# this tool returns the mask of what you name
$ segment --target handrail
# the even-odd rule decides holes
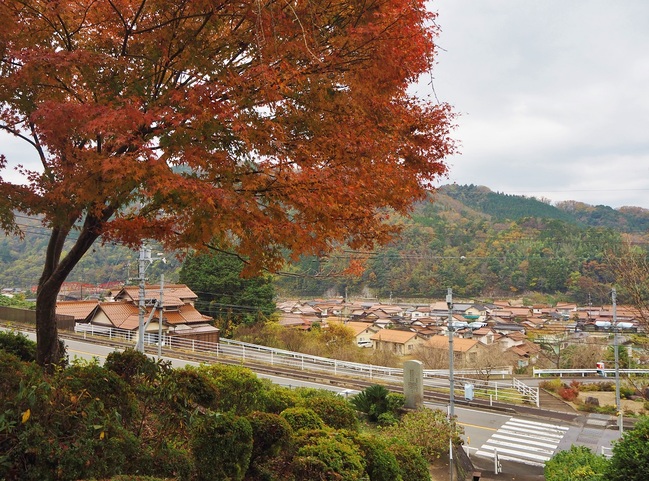
[[[599,375],[599,371],[596,369],[541,369],[533,368],[533,376],[539,376],[549,374],[559,375],[559,377],[563,377],[563,375],[579,375],[582,377],[589,375]],[[618,372],[622,374],[649,374],[649,369],[619,369]],[[609,374],[614,375],[616,370],[614,369],[605,369],[601,371],[605,374],[604,378]]]

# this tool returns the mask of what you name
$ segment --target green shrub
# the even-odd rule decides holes
[[[635,425],[634,429],[626,431],[623,435],[621,440],[613,444],[613,454],[609,462],[605,477],[606,481],[645,481],[649,472],[649,456],[646,455],[649,451],[649,417],[644,416]]]
[[[548,391],[557,393],[564,385],[561,379],[553,379],[551,380],[543,381],[539,383],[539,387]]]
[[[365,479],[365,465],[361,451],[350,439],[335,433],[318,433],[322,435],[302,437],[306,442],[298,448],[292,464],[295,481],[331,480],[360,481]]]
[[[77,361],[69,367],[59,372],[54,381],[54,387],[57,391],[57,395],[62,396],[61,403],[65,404],[69,401],[75,411],[83,412],[85,405],[89,403],[101,402],[105,411],[110,413],[114,410],[120,414],[125,423],[133,419],[137,410],[136,399],[134,393],[128,384],[114,372],[106,369],[94,362]]]
[[[356,395],[351,398],[351,402],[357,410],[367,415],[369,420],[373,422],[377,421],[379,416],[389,410],[388,399],[389,391],[384,386],[378,385],[373,385],[366,388]]]
[[[219,393],[211,377],[204,372],[190,366],[172,370],[163,380],[160,387],[160,394],[163,400],[170,403],[171,408],[179,413],[188,410],[192,410],[199,406],[206,409],[216,410]]]
[[[278,414],[290,407],[294,407],[299,404],[301,399],[300,396],[296,390],[273,384],[269,382],[264,384],[264,388],[260,394],[260,403],[263,407],[263,411],[271,413]]]
[[[172,478],[175,480],[186,480],[190,479],[193,468],[192,457],[188,447],[180,446],[176,446],[174,442],[166,436],[153,442],[143,443],[139,452],[131,464],[135,468],[131,471],[145,473],[162,478]]]
[[[121,352],[115,351],[108,354],[104,363],[105,368],[116,373],[128,382],[134,380],[138,376],[143,376],[149,380],[153,380],[164,367],[169,368],[163,363],[158,363],[143,353],[130,348]]]
[[[282,417],[276,414],[261,412],[254,412],[246,416],[251,425],[253,436],[253,443],[252,460],[256,459],[260,457],[269,457],[277,455],[281,449],[287,446],[290,442],[293,430],[288,422]]]
[[[405,442],[420,448],[422,454],[429,462],[433,462],[448,451],[449,443],[449,437],[453,435],[453,443],[456,445],[461,443],[461,428],[455,423],[455,432],[451,433],[451,424],[447,418],[446,413],[438,409],[423,408],[418,410],[406,413],[398,424],[383,429],[386,436],[401,439]]]
[[[601,481],[608,480],[604,476],[608,461],[602,456],[594,454],[589,448],[582,446],[572,445],[570,449],[558,453],[545,463],[544,474],[546,481]]]
[[[609,478],[604,477],[608,462],[604,456],[597,455],[588,448],[584,446],[580,446],[572,445],[568,451],[561,451],[553,456],[550,460],[545,463],[545,467],[543,473],[547,481],[604,481]]]
[[[388,439],[386,443],[388,451],[392,453],[397,461],[400,475],[403,481],[429,481],[431,480],[428,462],[422,454],[419,448],[410,444],[402,439],[396,438]]]
[[[366,471],[369,477],[369,481],[402,481],[399,465],[394,454],[388,450],[387,444],[383,438],[375,436],[361,435],[355,438],[355,444],[360,447],[366,464]]]
[[[36,360],[36,342],[30,340],[23,334],[19,332],[5,331],[0,330],[0,349],[17,356],[21,361],[30,362]]]
[[[226,412],[227,411],[233,412],[238,415],[246,415],[254,411],[263,410],[267,388],[267,384],[261,381],[254,372],[249,369],[237,366],[218,364],[201,366],[198,370],[211,378],[218,392],[218,397],[215,410]]]
[[[396,425],[399,421],[399,419],[391,412],[387,412],[380,414],[378,417],[377,422],[380,426],[384,426],[384,427]]]
[[[285,419],[294,431],[322,429],[325,425],[321,418],[311,409],[302,407],[295,407],[293,408],[289,408],[281,412],[280,416]]]
[[[635,388],[626,385],[622,385],[621,387],[620,385],[620,394],[621,398],[627,399],[631,399],[635,394],[636,392]]]
[[[228,413],[210,413],[195,418],[191,431],[190,445],[194,462],[195,476],[196,481],[205,481],[226,480],[239,481],[243,479],[245,474],[248,469],[253,447],[253,439],[251,426],[247,419]]]
[[[322,420],[326,425],[332,428],[337,429],[357,430],[359,425],[358,419],[355,411],[352,405],[346,400],[335,394],[329,395],[321,394],[317,396],[310,397],[303,403],[303,407],[308,407],[314,411]]]

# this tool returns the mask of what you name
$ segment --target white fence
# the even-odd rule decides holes
[[[571,377],[579,377],[577,376],[585,377],[599,374],[597,369],[541,369],[533,368],[533,376],[552,375],[557,375],[562,378],[565,375]],[[619,374],[626,374],[649,375],[649,369],[619,369]],[[615,376],[615,369],[604,369],[603,371],[604,377]]]
[[[247,361],[263,363],[272,366],[283,366],[294,369],[339,376],[398,384],[403,383],[403,369],[343,361],[278,349],[227,339],[221,339],[220,343],[216,343],[187,339],[177,336],[163,334],[161,341],[165,349],[172,349],[176,351],[206,354],[219,358],[233,359],[243,363]],[[529,387],[515,379],[500,381],[483,380],[485,372],[479,370],[454,370],[455,387],[455,397],[462,398],[465,384],[472,384],[475,397],[496,401],[512,403],[529,403],[538,407],[539,403],[538,388]],[[77,324],[74,332],[83,333],[85,339],[98,337],[135,343],[137,332],[86,324]],[[448,370],[424,370],[424,386],[435,391],[449,393]],[[146,333],[144,340],[145,345],[158,346],[157,332]],[[489,376],[511,376],[511,368],[490,369]]]

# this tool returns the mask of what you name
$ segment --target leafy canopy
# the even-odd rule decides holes
[[[448,135],[453,120],[448,106],[425,103],[408,94],[408,86],[432,66],[436,28],[423,0],[334,0],[330,2],[269,2],[124,0],[109,2],[75,0],[63,2],[0,0],[0,129],[33,147],[34,158],[0,158],[0,227],[18,233],[15,212],[39,216],[52,230],[37,298],[39,363],[53,363],[56,328],[52,321],[56,294],[65,278],[99,237],[137,247],[143,238],[156,239],[169,248],[212,244],[244,255],[249,270],[280,267],[287,253],[320,255],[341,242],[360,249],[386,240],[394,228],[384,224],[389,210],[407,211],[414,200],[422,199],[430,183],[447,170],[443,158],[455,149]],[[74,245],[63,255],[63,243],[73,233]],[[6,175],[16,165],[20,181]]]

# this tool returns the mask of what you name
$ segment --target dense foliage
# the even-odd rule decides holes
[[[649,458],[647,454],[649,451],[649,417],[645,417],[636,423],[633,429],[625,432],[621,440],[613,446],[613,455],[609,462],[608,468],[604,479],[608,481],[642,481],[647,479],[647,473],[649,473]]]
[[[607,465],[607,460],[603,456],[595,454],[589,448],[582,446],[572,445],[569,450],[559,452],[545,464],[544,473],[546,481],[600,481],[609,480],[605,476],[605,472]]]
[[[407,213],[414,202],[425,197],[428,186],[447,170],[443,159],[456,149],[450,136],[453,115],[448,104],[423,100],[410,91],[410,86],[434,66],[438,28],[424,0],[300,2],[286,6],[283,2],[195,1],[173,4],[163,1],[124,0],[117,2],[76,1],[0,0],[0,130],[20,142],[29,153],[18,155],[3,146],[0,152],[0,228],[10,234],[21,234],[23,216],[39,216],[49,237],[38,280],[36,318],[38,363],[51,367],[59,361],[55,307],[62,284],[97,240],[120,242],[133,248],[152,238],[169,250],[214,247],[246,257],[249,272],[279,269],[286,255],[320,255],[339,245],[367,249],[386,242],[395,230],[387,221],[386,210]]]
[[[287,389],[258,378],[245,368],[217,365],[173,369],[167,364],[153,361],[142,354],[130,351],[111,353],[103,367],[94,362],[78,362],[49,374],[29,358],[29,352],[20,360],[14,353],[25,341],[24,337],[8,334],[16,338],[1,344],[10,348],[0,350],[0,479],[52,481],[103,479],[125,475],[171,478],[181,481],[218,480],[256,481],[261,479],[295,481],[327,480],[412,481],[429,481],[428,466],[439,454],[421,434],[427,421],[417,412],[415,424],[395,411],[396,428],[388,433],[373,428],[371,436],[360,424],[351,404],[345,399],[332,393],[311,389]],[[429,432],[448,440],[449,433],[440,431],[442,412],[430,411]]]
[[[245,278],[241,276],[245,263],[237,257],[217,252],[193,255],[184,260],[179,276],[179,281],[185,284],[199,296],[195,306],[200,312],[216,319],[223,333],[227,334],[231,325],[237,325],[243,323],[249,324],[262,319],[268,318],[275,310],[275,295],[271,276],[257,276]]]
[[[303,277],[277,279],[278,288],[282,293],[305,296],[342,295],[403,299],[424,298],[443,298],[449,286],[457,296],[486,298],[541,293],[584,304],[591,302],[595,305],[610,302],[610,290],[618,275],[612,264],[612,254],[623,249],[624,233],[629,231],[631,225],[623,223],[608,227],[584,225],[556,208],[537,200],[491,193],[486,196],[489,202],[483,201],[479,189],[452,187],[463,194],[453,198],[448,189],[436,193],[434,202],[419,203],[411,217],[397,220],[405,225],[402,235],[390,245],[367,254],[342,252],[324,259],[304,258],[294,268],[296,274],[309,274]],[[351,260],[362,260],[366,268],[360,278],[340,276],[327,277],[327,273],[341,273]],[[623,303],[632,300],[630,294],[620,288],[618,300]],[[472,200],[472,207],[460,202]],[[636,235],[636,244],[643,237]]]
[[[633,216],[617,223],[602,223],[596,213],[603,209],[572,203],[554,207],[534,199],[500,194],[473,186],[447,186],[435,195],[435,203],[423,202],[417,206],[411,219],[401,219],[404,229],[401,237],[391,245],[363,256],[366,270],[360,278],[340,275],[359,254],[344,252],[325,258],[305,258],[285,270],[297,275],[276,277],[274,284],[280,293],[291,296],[320,296],[327,294],[371,295],[381,297],[420,298],[443,297],[449,285],[457,295],[482,298],[533,292],[545,293],[558,299],[597,304],[610,302],[610,286],[618,284],[619,303],[646,298],[646,285],[638,274],[647,263],[646,239],[636,233],[632,239],[635,247],[631,252],[623,246],[624,233],[640,231],[649,214],[643,209],[619,209]],[[258,297],[267,299],[269,287],[260,279],[261,286],[252,289],[253,295],[237,299],[237,292],[245,293],[244,283],[239,276],[241,265],[234,257],[228,260],[200,262],[198,268],[208,267],[205,276],[201,273],[186,280],[199,295],[198,307],[206,314],[233,317],[235,322],[267,306],[260,306],[251,298]],[[37,265],[45,247],[42,236],[28,234],[26,242],[6,236],[0,243],[0,284],[12,287],[35,284],[38,277]],[[70,278],[74,280],[85,280],[95,284],[128,277],[128,262],[136,259],[137,254],[122,247],[108,245],[96,247],[92,256],[86,256]],[[167,280],[177,281],[179,268],[176,260],[169,265],[157,263],[151,266],[150,278],[155,279],[163,268]],[[222,279],[216,282],[210,279],[209,271],[211,262]],[[574,214],[586,211],[591,212],[592,220],[577,219]],[[488,210],[487,205],[502,206]],[[135,275],[134,263],[129,271]],[[562,211],[573,216],[567,219]]]

